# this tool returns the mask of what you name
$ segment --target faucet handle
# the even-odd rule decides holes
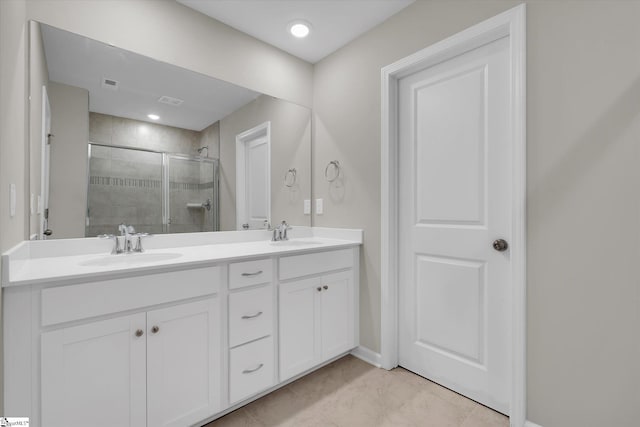
[[[103,239],[113,239],[114,241],[114,247],[112,250],[111,254],[118,254],[122,253],[122,249],[120,248],[120,244],[119,240],[117,236],[112,234],[102,234],[97,236],[98,238]]]
[[[292,227],[288,225],[286,221],[284,219],[279,227],[281,236],[280,235],[280,240],[288,240],[287,231],[288,230],[292,229]]]
[[[136,244],[133,250],[135,252],[141,253],[145,251],[144,250],[142,246],[142,237],[152,237],[153,235],[146,232],[139,232],[132,235],[136,237]]]

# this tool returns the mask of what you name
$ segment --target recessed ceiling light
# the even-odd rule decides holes
[[[152,120],[158,120],[160,117],[158,115],[152,114],[148,114],[147,117]]]
[[[301,38],[307,37],[309,35],[311,28],[311,24],[306,21],[302,20],[298,20],[291,22],[288,26],[289,31],[294,37]]]

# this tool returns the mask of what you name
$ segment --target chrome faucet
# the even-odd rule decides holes
[[[123,249],[124,252],[129,253],[133,252],[132,247],[131,236],[135,234],[135,230],[133,226],[122,223],[118,227],[119,233],[120,231],[120,236],[124,236]]]
[[[144,252],[142,245],[142,237],[152,236],[148,233],[136,233],[133,226],[122,223],[118,226],[119,236],[111,234],[106,234],[98,235],[97,238],[108,239],[114,239],[114,247],[111,254],[134,253],[140,253]],[[133,243],[135,237],[135,247]]]
[[[274,228],[273,229],[272,241],[279,241],[288,240],[287,231],[288,230],[292,228],[292,227],[287,224],[286,221],[283,220],[280,225]]]

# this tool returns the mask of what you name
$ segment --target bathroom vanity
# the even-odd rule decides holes
[[[140,254],[111,255],[108,241],[93,239],[24,242],[2,256],[4,330],[5,414],[30,417],[32,426],[180,426],[201,425],[255,399],[353,350],[358,344],[358,276],[362,231],[296,227],[289,241],[271,242],[267,231],[257,231],[154,236],[145,243],[147,250]]]

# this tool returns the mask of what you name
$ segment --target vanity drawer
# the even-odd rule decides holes
[[[271,286],[266,286],[261,288],[229,294],[229,346],[234,347],[249,341],[272,334],[273,328],[273,290]]]
[[[269,258],[241,262],[231,263],[229,266],[229,288],[233,289],[270,282],[272,278],[272,260]]]
[[[229,386],[230,402],[232,404],[238,402],[274,385],[274,346],[272,337],[267,337],[230,350],[230,357],[229,376],[230,382]]]
[[[45,326],[139,308],[217,293],[221,284],[221,267],[209,267],[190,270],[178,271],[82,284],[51,288],[47,288],[42,291],[42,325]]]
[[[279,279],[284,280],[304,276],[323,273],[334,270],[344,269],[353,267],[354,259],[354,250],[350,248],[331,251],[291,256],[281,257],[279,261]]]

